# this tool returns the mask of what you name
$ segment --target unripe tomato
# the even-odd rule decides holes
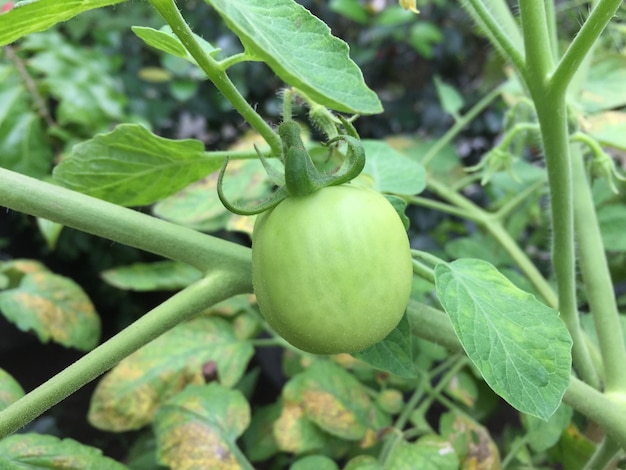
[[[360,351],[380,341],[397,326],[407,306],[412,283],[412,263],[408,238],[402,222],[392,205],[379,193],[352,183],[324,188],[302,197],[289,197],[270,210],[258,216],[252,238],[252,264],[254,289],[261,312],[271,327],[291,344],[305,351],[318,354],[329,354]]]

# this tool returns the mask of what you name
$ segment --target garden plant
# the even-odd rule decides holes
[[[230,149],[207,150],[201,140],[161,138],[139,119],[104,106],[82,116],[76,94],[58,97],[57,115],[69,125],[55,134],[65,144],[51,176],[36,154],[53,150],[13,144],[16,134],[2,131],[3,122],[24,117],[19,129],[34,142],[44,133],[28,108],[13,106],[34,84],[3,64],[0,70],[0,140],[0,207],[36,217],[42,234],[52,246],[65,226],[160,256],[162,261],[125,266],[102,273],[105,281],[125,289],[178,291],[100,345],[100,320],[81,286],[31,258],[0,261],[0,312],[18,328],[87,353],[29,393],[0,368],[0,468],[150,468],[439,469],[472,468],[613,468],[626,451],[626,354],[623,317],[615,287],[626,252],[621,171],[613,158],[625,152],[625,55],[610,51],[602,35],[623,6],[621,0],[596,0],[587,5],[576,32],[560,32],[557,6],[551,0],[520,0],[513,11],[504,0],[467,0],[461,5],[498,56],[508,78],[469,108],[455,89],[437,80],[438,97],[454,123],[444,135],[427,145],[412,138],[360,139],[360,123],[384,111],[378,95],[367,85],[347,43],[334,36],[327,25],[294,0],[205,0],[242,45],[241,52],[228,54],[211,41],[212,30],[193,30],[174,0],[148,0],[163,23],[157,28],[136,24],[131,30],[153,52],[195,75],[198,87],[214,87],[238,114],[247,137]],[[47,74],[57,62],[46,61],[46,50],[63,51],[61,38],[47,30],[93,9],[118,7],[124,0],[34,0],[15,3],[0,15],[0,43],[19,65],[20,47],[39,56],[28,65]],[[132,449],[122,462],[78,441],[36,432],[31,422],[96,378],[88,419],[93,427],[112,433],[134,432]],[[464,168],[450,155],[454,139],[485,109],[500,100],[506,105],[501,137],[474,167]],[[438,211],[454,226],[474,227],[439,250],[411,249],[407,229],[412,209]],[[266,115],[245,97],[245,80],[231,78],[242,66],[263,63],[281,84],[279,119]],[[258,351],[279,347],[286,383],[273,403],[254,406],[250,400],[259,372],[250,365]],[[422,18],[411,1],[386,6],[405,23],[419,24]],[[93,86],[90,100],[106,87],[107,63],[86,71]],[[369,14],[358,1],[331,2],[354,19]],[[496,431],[497,414],[506,408],[516,424]],[[236,231],[250,235],[249,239],[209,235]],[[472,188],[483,191],[482,203],[472,198]],[[544,258],[532,249],[546,246]],[[62,91],[61,80],[47,85]]]

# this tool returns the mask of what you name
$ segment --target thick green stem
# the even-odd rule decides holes
[[[626,402],[624,396],[608,396],[600,392],[577,378],[572,376],[568,387],[563,397],[563,401],[602,427],[609,437],[616,442],[624,449],[626,449]]]
[[[522,74],[535,105],[540,127],[550,190],[553,237],[552,244],[552,258],[558,289],[558,308],[574,342],[572,352],[574,365],[585,382],[599,388],[600,382],[598,374],[594,366],[579,323],[576,292],[576,263],[574,239],[573,192],[569,145],[569,138],[565,92],[567,87],[555,87],[548,79],[553,70],[553,59],[549,46],[549,34],[545,18],[545,11],[542,0],[529,0],[519,3],[526,53],[526,66]]]
[[[407,308],[407,314],[410,324],[412,333],[420,337],[440,345],[452,352],[458,352],[463,351],[462,347],[455,332],[448,316],[443,312],[427,305],[411,300]]]
[[[250,273],[251,254],[250,249],[125,208],[48,183],[0,168],[0,205],[27,214],[48,219],[73,228],[189,264],[204,272],[217,268],[228,266],[245,280],[251,288]]]
[[[7,408],[0,412],[0,438],[17,430],[86,384],[114,366],[121,360],[176,325],[218,302],[237,294],[247,292],[249,286],[235,273],[226,268],[222,271],[216,271],[167,300],[122,331]]]
[[[249,124],[264,138],[269,145],[274,155],[281,155],[281,143],[277,134],[271,127],[254,109],[243,97],[228,76],[223,67],[219,62],[205,52],[196,40],[191,30],[181,14],[173,0],[149,0],[167,22],[202,70],[223,95],[227,98],[245,120]]]
[[[596,329],[603,365],[606,391],[613,392],[619,391],[626,392],[626,375],[623,368],[626,363],[626,352],[618,309],[616,303],[612,280],[605,253],[590,187],[586,176],[584,162],[578,145],[573,145],[572,150],[572,165],[575,190],[574,195],[575,225],[579,252],[580,266],[588,301]]]

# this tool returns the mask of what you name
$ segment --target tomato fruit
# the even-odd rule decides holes
[[[252,269],[254,289],[262,315],[273,329],[291,344],[302,350],[318,354],[330,354],[360,351],[380,341],[396,327],[403,315],[409,299],[412,282],[412,264],[409,243],[405,228],[392,205],[378,192],[352,183],[324,188],[305,196],[287,198],[272,209],[258,216],[252,236]]]

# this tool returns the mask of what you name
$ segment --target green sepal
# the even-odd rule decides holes
[[[220,170],[218,177],[217,188],[218,197],[227,210],[235,214],[248,216],[255,215],[273,208],[285,199],[288,195],[286,187],[282,186],[275,192],[254,208],[246,208],[235,203],[230,202],[226,197],[223,191],[223,179],[228,163],[229,159],[227,156]]]
[[[285,121],[279,127],[279,134],[283,143],[285,159],[285,184],[288,194],[295,197],[308,195],[324,187],[323,181],[323,177],[315,166],[310,156],[306,150],[300,136],[301,132],[300,125],[293,121]]]

